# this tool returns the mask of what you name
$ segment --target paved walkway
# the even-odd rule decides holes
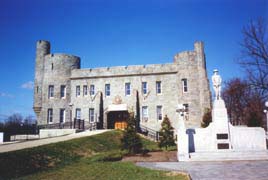
[[[140,162],[136,164],[139,166],[146,167],[148,168],[161,170],[176,171],[185,172],[189,174],[193,180],[251,180],[268,180],[268,161],[226,161],[224,162],[157,162],[153,163],[145,162]]]
[[[78,138],[82,137],[91,136],[97,134],[99,134],[110,130],[95,130],[93,131],[86,131],[78,133],[68,135],[64,136],[57,137],[51,138],[42,139],[29,141],[19,142],[18,143],[6,144],[0,145],[0,153],[5,152],[18,150],[28,148],[39,146],[47,144],[59,142],[69,140]]]

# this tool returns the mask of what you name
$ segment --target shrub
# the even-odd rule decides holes
[[[168,117],[167,118],[167,114],[164,118],[163,122],[161,124],[161,129],[159,133],[160,138],[159,145],[160,148],[165,147],[166,151],[170,146],[175,146],[174,135],[174,131],[173,133],[174,128],[172,127]]]
[[[121,139],[122,145],[122,149],[126,149],[129,154],[135,154],[140,152],[142,148],[142,143],[139,135],[137,134],[136,129],[136,122],[134,117],[134,113],[132,112],[130,112],[129,115],[129,117],[127,121],[127,127],[123,134],[123,138]]]

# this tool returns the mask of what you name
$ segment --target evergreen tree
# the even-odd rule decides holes
[[[201,127],[205,128],[209,126],[209,125],[212,121],[212,113],[210,109],[208,107],[207,109],[206,107],[205,112],[202,119],[201,126]]]
[[[166,149],[166,151],[169,146],[173,146],[175,145],[174,136],[174,130],[173,132],[174,128],[171,125],[169,118],[168,118],[166,114],[163,121],[161,124],[161,129],[159,133],[160,138],[158,139],[160,139],[159,144],[158,144],[160,148],[165,147]]]
[[[99,122],[97,124],[97,129],[103,129],[103,113],[104,115],[103,111],[104,112],[103,108],[104,110],[103,105],[103,95],[101,91],[100,95],[100,99],[99,110]]]
[[[140,152],[142,148],[142,143],[140,138],[136,131],[136,122],[134,117],[134,113],[132,112],[130,112],[129,115],[129,117],[127,121],[127,127],[123,134],[123,136],[121,140],[122,144],[122,148],[128,151],[129,154],[135,154]]]
[[[141,132],[140,125],[140,108],[139,97],[139,93],[137,90],[136,97],[136,115],[135,119],[136,123],[136,132]]]

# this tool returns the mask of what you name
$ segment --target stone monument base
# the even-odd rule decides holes
[[[225,161],[244,160],[268,160],[268,151],[235,151],[229,150],[231,151],[212,152],[200,152],[190,153],[189,155],[189,159],[185,160],[188,161]],[[183,161],[182,159],[181,161]]]
[[[212,121],[207,128],[186,129],[186,133],[183,131],[178,132],[178,161],[212,161],[235,160],[268,160],[268,154],[266,142],[266,137],[265,130],[260,127],[239,127],[231,125],[228,121],[227,112],[224,101],[221,99],[214,101],[212,115]]]

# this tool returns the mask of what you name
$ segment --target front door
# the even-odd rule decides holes
[[[108,128],[109,129],[126,129],[127,125],[128,112],[126,111],[112,111],[114,112],[109,112],[107,116]]]

